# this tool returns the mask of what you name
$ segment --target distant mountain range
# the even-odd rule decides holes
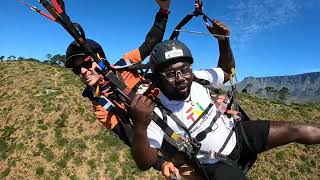
[[[295,75],[282,76],[264,77],[246,77],[243,81],[239,82],[237,88],[240,93],[246,88],[247,93],[254,94],[261,97],[266,98],[274,98],[269,96],[266,91],[266,87],[272,87],[278,91],[284,87],[288,88],[289,92],[287,99],[288,101],[301,102],[320,102],[320,72],[314,72],[310,73],[307,73]]]

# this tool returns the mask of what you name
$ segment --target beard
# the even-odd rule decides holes
[[[189,96],[191,88],[191,85],[182,85],[184,86],[179,86],[173,89],[161,89],[161,90],[166,97],[170,100],[175,100],[180,101],[184,100]]]

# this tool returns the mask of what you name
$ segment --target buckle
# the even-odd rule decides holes
[[[216,159],[217,155],[216,157],[217,153],[215,151],[211,150],[209,152],[209,158],[212,159]]]

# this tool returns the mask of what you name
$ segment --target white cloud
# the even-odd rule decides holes
[[[297,17],[301,15],[303,11],[311,8],[320,7],[320,0],[305,0],[307,1],[299,0],[232,0],[228,8],[229,14],[225,17],[228,23],[231,28],[231,32],[237,46],[241,46],[255,35],[258,33],[274,28],[278,26],[287,24],[293,22]]]

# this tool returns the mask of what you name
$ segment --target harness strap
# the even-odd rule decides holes
[[[126,97],[124,98],[131,100],[135,96],[135,92],[133,91],[124,84],[124,82],[119,79],[113,72],[109,71],[105,76],[113,85],[117,87],[119,93],[120,93]]]
[[[203,131],[198,134],[197,135],[195,138],[198,142],[200,142],[206,138],[207,134],[211,132],[212,130],[213,125],[214,125],[217,120],[221,115],[221,112],[219,111],[218,110],[215,116],[208,127]]]
[[[178,141],[179,139],[179,135],[170,128],[164,120],[163,122],[163,118],[162,120],[156,113],[153,113],[153,117],[152,119],[165,133],[175,141]]]
[[[176,39],[177,41],[180,32],[179,30],[186,24],[195,16],[197,16],[193,13],[191,14],[189,14],[183,18],[183,20],[176,26],[174,31],[171,35],[170,38],[172,40]]]
[[[203,12],[203,6],[201,1],[200,0],[196,0],[196,4],[200,7],[196,7],[193,13],[186,16],[180,22],[175,28],[170,37],[171,40],[177,40],[180,32],[182,27],[188,23],[194,16],[202,16],[207,28],[211,35],[212,35],[218,39],[221,40],[229,39],[229,37],[230,36],[226,35],[215,34],[208,22],[209,20],[212,24],[213,23],[215,22]],[[186,32],[194,32],[196,31],[187,31],[183,30]],[[202,32],[195,32],[197,33],[201,33]]]
[[[229,133],[224,143],[220,149],[219,148],[218,154],[221,154],[222,152],[225,148],[232,136],[235,131],[235,129],[238,123],[237,122]]]
[[[102,106],[102,107],[108,111],[115,113],[116,111],[115,105],[107,98],[104,96],[100,96],[96,98],[96,102]]]
[[[192,146],[191,142],[187,139],[181,136],[173,130],[168,125],[164,120],[166,120],[166,116],[164,114],[164,119],[162,119],[155,113],[153,113],[153,117],[152,119],[165,133],[166,134],[177,144],[179,152],[180,151],[181,151],[185,152],[189,154],[193,154],[194,152],[193,146]]]
[[[214,151],[211,150],[209,151],[200,150],[199,152],[203,154],[205,154],[211,159],[215,159],[219,161],[221,161],[228,164],[232,166],[237,166],[237,162],[227,157],[227,156],[220,153],[218,153]]]
[[[230,113],[235,113],[227,109],[228,103],[230,103],[229,97],[228,96],[223,100],[224,101],[220,103],[216,100],[220,99],[218,95],[214,97],[213,101],[217,108],[217,111],[215,116],[212,120],[209,126],[203,131],[198,134],[195,138],[198,142],[200,142],[206,138],[207,134],[211,132],[212,130],[213,125],[215,124],[218,119],[222,114],[230,112]]]
[[[253,155],[247,163],[241,165],[241,170],[242,168],[243,172],[247,173],[251,167],[252,167],[255,162],[257,158],[257,153],[252,147],[248,140],[247,136],[244,130],[242,123],[239,124],[239,125],[241,129],[240,129],[245,142],[247,146],[253,153],[252,153]]]
[[[214,103],[210,103],[209,105],[203,112],[196,120],[197,121],[193,121],[195,122],[188,128],[189,132],[198,122],[199,120],[200,122],[200,118],[201,120],[203,116],[208,113],[208,111],[212,108],[213,104]]]
[[[249,149],[256,154],[258,153],[253,149],[253,148],[249,142],[249,141],[243,127],[242,123],[239,123],[239,125],[241,129],[242,134],[245,142]]]
[[[190,133],[188,129],[178,117],[171,112],[173,111],[171,111],[163,106],[164,107],[159,108],[162,109],[163,109],[165,113],[165,115],[169,115],[175,122],[175,123],[183,129],[184,129],[185,132],[188,133],[189,137],[191,137]]]

